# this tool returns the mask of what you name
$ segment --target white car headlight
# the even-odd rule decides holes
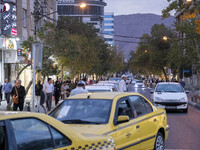
[[[188,101],[188,98],[186,97],[184,97],[179,100],[181,101]]]
[[[164,100],[158,97],[155,97],[155,101],[162,101]]]

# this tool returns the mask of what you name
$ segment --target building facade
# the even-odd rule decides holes
[[[94,27],[98,30],[99,34],[103,37],[104,27],[104,8],[106,5],[106,3],[102,0],[84,0],[86,1],[80,0],[58,0],[57,3],[58,18],[60,16],[68,16],[80,18],[81,21],[88,24],[94,25]],[[86,7],[84,8],[80,8],[80,4],[83,2],[86,3]]]
[[[2,3],[7,3],[15,7],[16,12],[16,16],[15,20],[16,24],[15,28],[17,32],[16,35],[9,34],[9,31],[7,35],[11,36],[11,38],[5,38],[6,35],[3,34],[4,24],[2,25],[1,23],[1,32],[0,49],[0,51],[2,46],[5,50],[5,44],[7,44],[8,46],[13,45],[13,49],[8,50],[3,52],[2,50],[1,54],[0,65],[1,65],[0,82],[3,83],[5,79],[6,78],[10,80],[12,84],[13,83],[17,76],[18,71],[22,68],[24,63],[30,63],[31,58],[31,51],[30,51],[25,54],[30,56],[26,58],[30,60],[28,61],[23,61],[22,57],[17,55],[17,49],[22,49],[20,45],[23,41],[27,40],[31,36],[33,37],[36,32],[40,29],[45,22],[56,20],[57,16],[56,9],[57,9],[56,4],[56,0],[1,0]],[[24,70],[20,77],[21,81],[22,79],[22,84],[26,87],[28,84],[32,79],[31,67],[28,67],[28,68]],[[35,18],[34,14],[36,10],[38,19],[36,26],[36,31],[35,28]],[[4,21],[4,19],[2,15],[1,16],[1,20]],[[16,65],[18,64],[23,64],[21,65]],[[13,43],[11,44],[8,43]]]
[[[106,12],[104,15],[104,38],[105,40],[111,47],[114,46],[114,32],[115,34],[114,29],[114,13],[112,12]]]

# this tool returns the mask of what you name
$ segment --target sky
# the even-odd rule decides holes
[[[104,0],[107,4],[106,8],[105,6],[105,11],[108,12],[114,12],[116,16],[117,15],[124,15],[128,14],[143,13],[151,13],[161,15],[161,10],[167,6],[168,4],[167,0]]]

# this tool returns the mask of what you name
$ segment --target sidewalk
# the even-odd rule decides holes
[[[31,96],[27,96],[24,103],[24,111],[26,111],[27,107],[27,102],[30,102],[30,110],[32,113],[32,100]],[[0,110],[1,111],[7,111],[7,104],[6,100],[2,100],[4,101],[1,101]],[[52,101],[52,108],[56,107],[55,106],[55,101]],[[39,111],[42,113],[45,113],[43,109]],[[35,112],[38,112],[38,110],[35,106]],[[46,104],[44,104],[45,109],[46,108]],[[12,104],[11,109],[13,106]],[[35,104],[36,106],[36,101]]]
[[[200,103],[197,103],[197,101],[195,101],[194,96],[195,94],[191,91],[189,91],[188,97],[189,101],[189,105],[190,105],[198,109],[200,109]]]

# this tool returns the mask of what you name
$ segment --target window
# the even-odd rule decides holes
[[[104,18],[114,18],[114,15],[104,15]]]
[[[6,133],[5,126],[1,126],[1,121],[0,123],[0,150],[7,150],[8,149],[7,146],[7,142]]]
[[[104,29],[113,29],[115,27],[111,26],[104,26]]]
[[[106,31],[103,33],[108,34],[114,34],[114,31]]]
[[[137,116],[141,116],[149,112],[147,110],[145,104],[146,103],[144,103],[142,98],[139,96],[131,96],[129,97],[132,104],[136,112]]]
[[[89,19],[91,20],[89,21],[99,21],[101,19],[97,17],[93,17]]]
[[[27,10],[23,9],[23,27],[26,27],[27,25]]]
[[[114,21],[110,20],[104,20],[104,23],[114,23]]]
[[[149,102],[144,99],[143,100],[144,102],[148,113],[149,113],[153,112],[153,108],[152,107],[149,103]]]
[[[58,131],[51,127],[51,130],[53,138],[55,142],[55,147],[57,148],[64,147],[70,145],[71,145],[71,141],[58,132]]]
[[[48,126],[44,123],[36,119],[21,119],[17,120],[13,120],[11,121],[14,131],[14,133],[18,149],[18,150],[37,149],[37,150],[42,149],[49,150],[53,149],[53,142]]]
[[[124,100],[120,102],[118,106],[118,115],[116,116],[129,116],[130,120],[131,119],[134,117],[133,114],[131,107],[128,101],[129,100]]]

